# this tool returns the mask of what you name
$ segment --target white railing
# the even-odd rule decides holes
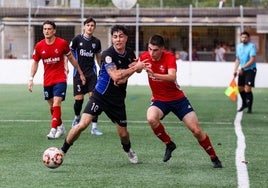
[[[179,85],[186,86],[197,86],[204,87],[202,86],[215,87],[227,87],[232,78],[232,76],[234,65],[234,63],[228,62],[221,63],[200,61],[201,62],[189,62],[187,61],[178,63],[178,68],[177,77]],[[16,59],[13,60],[5,59],[0,61],[0,84],[27,84],[29,78],[30,72],[30,68],[32,60]],[[263,87],[268,88],[268,81],[267,77],[268,67],[268,63],[258,63],[257,66],[256,87]],[[138,74],[135,73],[129,80],[129,85],[148,85],[146,72],[143,71],[142,73]],[[42,84],[43,76],[43,66],[40,61],[38,70],[34,80],[34,84]],[[72,85],[72,73],[73,69],[71,64],[69,66],[70,71],[68,77],[68,83]]]
[[[28,7],[30,2],[32,7],[47,6],[64,6],[69,1],[65,0],[61,0],[60,2],[57,0],[0,0],[0,7]],[[70,1],[73,2],[74,2],[74,0]]]

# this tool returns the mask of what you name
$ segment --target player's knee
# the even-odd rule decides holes
[[[119,135],[121,140],[126,141],[124,140],[129,140],[129,136],[128,132],[120,132]]]
[[[80,124],[78,124],[74,127],[78,127],[79,132],[81,132],[85,130],[88,126],[88,124],[85,124],[81,122],[78,123]]]
[[[203,135],[203,133],[201,129],[193,129],[192,131],[191,129],[193,136],[194,134],[194,138],[195,137],[199,140]]]
[[[91,121],[87,118],[81,118],[80,122],[76,125],[80,128],[78,129],[82,131],[84,130],[89,126],[90,122]]]
[[[147,122],[152,126],[150,127],[155,127],[156,126],[160,123],[157,122],[159,122],[156,118],[148,117],[147,118]]]

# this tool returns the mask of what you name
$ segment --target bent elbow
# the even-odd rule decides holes
[[[170,80],[171,82],[175,82],[177,80],[176,75],[171,77],[170,76]]]

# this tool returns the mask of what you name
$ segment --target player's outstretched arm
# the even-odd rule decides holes
[[[129,68],[127,69],[117,69],[116,65],[114,64],[110,64],[110,65],[106,67],[106,69],[108,73],[114,82],[115,85],[117,85],[125,83],[130,76],[135,72],[140,72],[145,66],[145,60],[143,61],[138,60],[137,62],[133,62]]]
[[[31,66],[30,79],[29,77],[28,84],[28,89],[31,93],[32,92],[34,84],[33,81],[35,75],[38,69],[38,62],[37,61],[33,61],[32,65]]]
[[[119,76],[117,80],[115,80],[115,82],[117,85],[120,84],[125,83],[129,77],[135,73],[135,72],[140,73],[145,66],[145,64],[146,60],[142,61],[141,62],[139,58],[138,60],[135,60],[128,69],[122,69],[118,70],[119,72]]]

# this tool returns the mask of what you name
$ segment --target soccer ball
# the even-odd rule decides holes
[[[63,163],[63,159],[64,155],[63,156],[62,150],[61,152],[58,148],[54,147],[49,147],[51,148],[46,149],[43,154],[42,161],[43,159],[43,164],[47,167],[53,169],[57,168]]]

